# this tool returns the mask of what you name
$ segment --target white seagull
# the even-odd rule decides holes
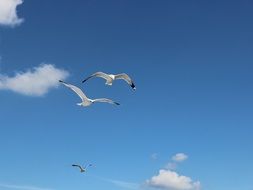
[[[72,90],[80,97],[82,101],[81,103],[77,103],[77,105],[82,106],[89,106],[94,103],[97,102],[103,102],[117,105],[121,105],[120,104],[109,99],[105,98],[94,99],[90,99],[85,95],[81,89],[73,85],[66,83],[61,80],[58,81],[60,82],[64,85]]]
[[[119,79],[125,80],[132,88],[132,89],[136,90],[136,87],[133,81],[132,80],[127,74],[123,73],[115,75],[111,74],[107,74],[102,72],[97,72],[93,74],[82,81],[82,83],[86,82],[89,79],[95,77],[100,77],[105,79],[106,81],[105,85],[112,85],[113,81]]]
[[[89,167],[93,165],[91,164],[86,165],[88,166],[83,167],[77,164],[72,164],[73,167],[78,167],[79,168],[81,173],[85,172],[87,169],[87,167]]]

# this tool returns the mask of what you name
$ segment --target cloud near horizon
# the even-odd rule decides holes
[[[0,183],[0,187],[2,187],[8,189],[13,189],[28,190],[54,190],[50,188],[44,188],[32,186],[23,185],[19,185],[5,184]]]
[[[18,5],[22,4],[24,2],[21,0],[0,0],[0,25],[11,26],[13,26],[12,27],[20,24],[25,20],[21,18],[18,18],[17,14],[17,10],[16,10]]]
[[[138,189],[139,185],[135,183],[123,181],[117,180],[108,180],[108,182],[110,182],[117,186],[122,188],[134,190]]]
[[[135,190],[139,189],[139,184],[137,183],[130,182],[126,181],[111,179],[97,176],[93,176],[98,179],[112,184],[118,187],[126,189]]]
[[[4,75],[0,75],[0,90],[10,90],[17,93],[24,95],[31,96],[42,96],[46,94],[50,89],[55,88],[59,85],[58,79],[59,80],[63,80],[68,77],[69,73],[65,70],[56,68],[54,65],[48,64],[42,64],[42,65],[26,71],[27,72],[18,72],[15,76],[11,77]]]
[[[158,172],[160,173],[156,176],[153,176],[151,179],[146,181],[146,183],[149,187],[165,189],[166,190],[200,190],[200,183],[199,181],[193,182],[191,178],[186,176],[180,175],[174,171],[168,170],[164,170],[162,169]]]

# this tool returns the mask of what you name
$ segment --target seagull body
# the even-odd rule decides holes
[[[120,79],[124,80],[130,85],[132,89],[136,90],[136,87],[133,81],[132,80],[127,74],[123,73],[115,75],[111,74],[107,74],[102,72],[97,72],[93,74],[82,81],[82,83],[83,83],[90,79],[91,78],[95,77],[99,77],[105,79],[106,81],[105,85],[109,85],[111,86],[114,80]]]
[[[73,167],[78,167],[79,168],[81,173],[85,172],[87,168],[88,167],[92,166],[92,164],[86,165],[88,166],[83,167],[77,164],[72,164]]]
[[[106,98],[92,99],[88,98],[83,92],[81,89],[73,85],[66,83],[61,80],[58,81],[60,82],[64,85],[72,90],[80,97],[82,101],[81,103],[77,103],[77,105],[87,107],[85,106],[90,106],[92,104],[96,102],[101,102],[113,104],[117,105],[121,105],[120,104],[111,100]]]

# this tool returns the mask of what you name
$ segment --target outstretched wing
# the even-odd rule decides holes
[[[73,167],[77,167],[81,170],[83,170],[83,169],[80,165],[74,164],[72,164]]]
[[[93,102],[101,102],[113,104],[117,105],[121,105],[119,103],[109,99],[105,98],[100,98],[98,99],[94,99]]]
[[[81,89],[73,85],[66,83],[61,80],[58,81],[60,82],[67,87],[74,91],[82,100],[83,101],[87,100],[88,99],[86,95],[85,95]]]
[[[115,75],[115,79],[120,79],[125,80],[135,91],[136,87],[133,81],[127,74],[123,73]]]
[[[93,74],[82,81],[82,83],[83,83],[90,79],[90,78],[97,77],[104,78],[106,80],[110,80],[111,79],[109,75],[105,73],[101,72],[97,72]]]
[[[87,164],[85,167],[85,169],[92,166],[92,164]]]

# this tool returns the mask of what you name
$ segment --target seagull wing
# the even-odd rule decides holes
[[[111,79],[109,75],[105,73],[101,72],[97,72],[93,74],[82,81],[82,83],[83,83],[90,79],[90,78],[97,77],[104,78],[106,80],[110,80]]]
[[[83,101],[88,100],[87,96],[85,95],[81,89],[75,86],[64,82],[60,80],[59,82],[60,82],[67,87],[74,91],[82,100]]]
[[[133,81],[127,74],[123,73],[115,75],[115,79],[120,79],[124,80],[135,90],[136,89],[135,85]]]
[[[92,164],[87,164],[85,167],[85,169],[92,166]]]
[[[71,166],[76,167],[77,167],[81,170],[83,170],[83,169],[80,165],[74,164]]]
[[[101,102],[113,104],[117,105],[121,105],[119,103],[109,99],[105,98],[100,98],[98,99],[94,99],[93,102]]]

